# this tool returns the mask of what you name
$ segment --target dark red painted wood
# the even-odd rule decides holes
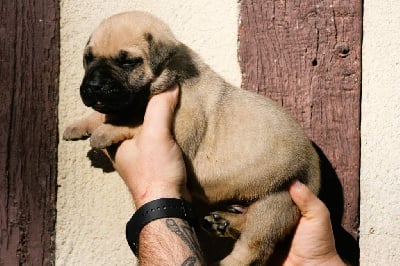
[[[59,10],[58,1],[50,0],[39,0],[37,1],[0,1],[0,8],[0,116],[0,265],[49,265],[54,263],[54,252],[55,220],[57,153],[58,134],[57,129],[58,82],[59,68]]]
[[[326,157],[322,156],[324,185],[321,196],[330,208],[333,220],[341,222],[344,229],[354,237],[358,238],[359,212],[360,125],[361,65],[362,10],[362,0],[345,1],[341,0],[290,1],[284,0],[242,0],[240,4],[239,55],[243,76],[242,87],[278,101],[293,114]]]

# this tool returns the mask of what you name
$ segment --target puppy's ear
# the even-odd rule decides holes
[[[168,63],[169,60],[176,54],[177,50],[177,44],[171,40],[159,41],[154,40],[153,34],[147,33],[146,32],[145,37],[148,43],[149,47],[150,66],[154,75],[159,76]]]
[[[145,37],[149,45],[149,55],[150,67],[155,77],[156,77],[151,84],[150,89],[151,96],[160,93],[176,83],[178,79],[176,71],[175,71],[170,68],[170,64],[173,59],[177,53],[177,48],[176,41],[166,39],[161,41],[159,40],[155,40],[151,33],[147,33]]]
[[[174,84],[182,82],[187,79],[197,76],[199,72],[193,59],[189,48],[174,39],[167,39],[160,41],[156,41],[150,33],[146,34],[146,39],[149,44],[149,48],[150,66],[156,78],[155,78],[150,87],[150,91],[152,95],[157,94],[165,90]]]

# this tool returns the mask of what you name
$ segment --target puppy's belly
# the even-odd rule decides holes
[[[272,191],[287,189],[283,186],[296,178],[303,180],[307,180],[312,177],[311,171],[314,151],[308,139],[299,134],[297,139],[291,138],[292,136],[283,134],[277,135],[267,135],[263,132],[255,132],[251,135],[240,134],[237,129],[237,134],[231,134],[229,137],[225,136],[214,136],[210,137],[206,134],[195,156],[192,160],[194,175],[200,185],[199,189],[203,194],[206,200],[212,203],[224,200],[229,200],[234,199],[246,201],[252,201],[261,197]]]
[[[224,158],[218,158],[206,155],[198,154],[193,163],[195,173],[195,177],[200,186],[194,193],[199,192],[203,199],[211,204],[226,200],[251,201],[255,200],[266,194],[294,176],[293,169],[285,168],[286,164],[280,161],[268,160],[264,159],[268,156],[262,156],[258,158],[231,158],[228,156]]]

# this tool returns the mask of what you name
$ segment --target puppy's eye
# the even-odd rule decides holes
[[[139,57],[131,57],[127,51],[123,50],[121,50],[116,58],[114,58],[114,59],[119,66],[123,69],[127,71],[133,70],[135,68],[139,66],[143,63],[143,58]]]
[[[91,64],[94,61],[95,57],[93,54],[92,49],[91,50],[90,46],[84,54],[83,59],[83,67],[86,69],[90,63]]]
[[[120,67],[126,70],[131,70],[139,66],[143,63],[143,58],[139,57],[137,58],[127,58],[120,60],[119,59],[119,63]]]
[[[84,64],[86,64],[86,65],[91,63],[94,60],[94,56],[92,50],[89,48],[85,54],[84,57]]]

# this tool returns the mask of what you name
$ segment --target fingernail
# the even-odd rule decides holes
[[[294,180],[292,183],[292,186],[296,188],[299,188],[303,186],[303,183],[298,180]]]

